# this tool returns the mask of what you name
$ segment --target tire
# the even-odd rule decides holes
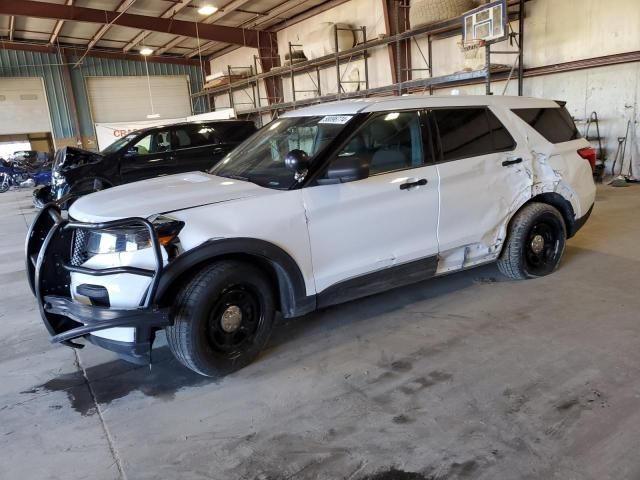
[[[8,174],[6,173],[0,173],[0,193],[4,193],[8,191],[10,188],[11,180]]]
[[[520,280],[536,278],[548,275],[557,270],[565,249],[567,235],[565,222],[559,211],[552,206],[541,203],[532,203],[527,205],[513,218],[508,231],[507,239],[497,265],[501,273],[510,278]]]
[[[180,363],[199,374],[210,377],[225,375],[246,366],[256,358],[268,341],[273,324],[275,311],[272,286],[264,273],[252,265],[237,261],[220,261],[201,270],[179,293],[173,307],[173,325],[165,328],[169,348]]]

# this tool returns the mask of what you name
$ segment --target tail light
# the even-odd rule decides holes
[[[587,147],[579,150],[577,152],[580,156],[582,158],[586,160],[590,163],[592,170],[595,171],[597,153],[595,149],[591,147]]]

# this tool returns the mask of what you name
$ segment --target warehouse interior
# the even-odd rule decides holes
[[[636,0],[5,0],[0,2],[0,479],[349,479],[349,480],[533,479],[628,479],[640,478],[640,461],[634,447],[640,442],[640,4]],[[45,321],[50,304],[38,296],[50,278],[37,270],[62,259],[29,250],[36,225],[52,204],[54,226],[115,220],[104,211],[118,204],[118,218],[142,217],[142,226],[153,231],[157,216],[231,200],[213,195],[187,206],[184,199],[204,189],[191,171],[221,172],[220,166],[249,150],[253,138],[267,138],[299,110],[339,126],[382,101],[450,105],[453,109],[487,100],[488,109],[543,98],[568,111],[582,167],[589,160],[588,186],[569,192],[571,215],[583,190],[595,188],[595,203],[572,233],[567,223],[566,248],[557,272],[531,280],[512,281],[492,262],[466,263],[474,254],[464,249],[461,271],[414,283],[394,283],[396,278],[383,278],[388,288],[352,301],[322,304],[293,316],[279,309],[267,345],[245,368],[207,378],[184,367],[170,334],[152,330],[147,363],[134,363],[82,336],[51,343],[55,328]],[[235,210],[233,203],[199,217],[217,226],[224,215],[236,215],[230,234],[211,235],[203,240],[280,234],[282,250],[295,261],[296,220],[313,228],[307,200],[292,220],[282,210],[265,205]],[[503,197],[478,214],[438,219],[438,226],[482,216],[506,221],[500,243],[513,236],[510,217],[517,209]],[[482,206],[500,179],[479,185],[470,177],[457,194]],[[534,163],[548,153],[532,141],[536,134],[511,134]],[[348,249],[348,222],[329,230],[322,242]],[[404,215],[379,207],[379,222],[393,229]],[[438,119],[422,116],[421,135],[440,135]],[[190,193],[160,181],[190,174]],[[409,174],[411,185],[438,189],[446,184],[440,174],[428,184]],[[134,209],[161,197],[163,208],[147,216]],[[559,177],[559,168],[528,170],[532,191],[545,170]],[[72,182],[67,171],[73,158],[87,173]],[[96,220],[72,215],[93,203]],[[349,208],[352,189],[331,197]],[[468,172],[484,183],[488,170],[480,166]],[[433,140],[431,153],[436,164],[444,145]],[[205,235],[181,217],[183,231]],[[301,185],[314,166],[295,171]],[[173,261],[168,246],[158,263]],[[501,156],[503,167],[523,160]],[[374,237],[358,238],[363,249]],[[156,283],[143,292],[151,300]]]

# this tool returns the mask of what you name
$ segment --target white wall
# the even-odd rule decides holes
[[[527,17],[525,23],[525,67],[530,68],[640,50],[640,0],[534,0],[527,3]],[[635,140],[640,134],[640,112],[638,106],[640,95],[640,63],[626,64],[527,78],[524,83],[524,95],[549,98],[567,101],[567,108],[577,120],[586,120],[594,110],[598,113],[609,168],[613,161],[617,147],[617,138],[625,135],[628,121],[632,121],[632,144],[634,158],[640,163],[640,147]],[[461,69],[463,60],[455,53],[460,36],[434,43],[434,75],[449,73]],[[485,94],[484,84],[457,89],[464,94]],[[505,83],[494,83],[493,94],[502,94]],[[515,80],[509,86],[506,94],[518,94]],[[495,57],[494,61],[505,64],[512,60],[508,57]],[[452,89],[442,89],[437,94],[449,94]],[[502,44],[495,48],[502,51],[508,45]],[[584,131],[584,122],[578,122],[579,127]]]
[[[352,0],[278,32],[278,49],[283,63],[285,53],[289,52],[289,42],[296,44],[304,44],[307,34],[316,29],[318,24],[323,22],[344,23],[356,27],[366,26],[368,41],[385,33],[385,29],[382,0]],[[369,50],[369,71],[370,87],[382,86],[391,83],[391,74],[389,64],[387,46]],[[236,66],[246,66],[253,63],[253,56],[257,54],[257,49],[243,47],[212,60],[211,65],[212,72],[226,71],[227,65]],[[330,66],[321,70],[320,88],[323,95],[337,93],[337,78],[335,67]],[[316,89],[316,73],[311,71],[310,76],[305,73],[295,76],[296,90],[309,90]],[[359,70],[360,78],[364,79],[364,63],[361,59],[351,62],[344,62],[340,72],[345,80],[354,68]],[[254,96],[250,90],[234,92],[234,102],[248,102]],[[283,77],[283,88],[285,101],[293,101],[291,82],[288,77]],[[229,107],[228,95],[215,96],[216,108]],[[296,93],[297,100],[312,97],[313,93]],[[240,113],[251,106],[238,105],[236,110]],[[261,83],[260,89],[262,97],[266,97],[265,85]],[[266,105],[266,100],[261,101]]]
[[[640,50],[640,0],[533,0],[526,3],[527,15],[525,23],[525,67],[530,68]],[[617,146],[616,138],[624,135],[627,121],[634,120],[634,134],[640,134],[640,113],[637,108],[640,95],[640,63],[634,63],[530,78],[525,80],[525,95],[566,100],[568,109],[577,119],[586,119],[592,111],[597,111],[601,121],[601,134],[606,137],[605,143],[609,159],[613,160]],[[355,26],[366,25],[369,39],[384,33],[383,0],[352,0],[346,3],[278,32],[278,46],[282,56],[288,51],[288,42],[303,43],[307,34],[321,22],[348,23]],[[458,44],[461,36],[433,41],[433,62],[434,76],[446,75],[462,70],[466,64]],[[370,87],[376,87],[392,83],[387,46],[371,50],[369,59]],[[214,71],[226,68],[226,64],[239,65],[247,64],[257,51],[243,48],[212,61]],[[336,93],[336,69],[331,67],[322,71],[321,84],[323,94]],[[296,77],[296,88],[302,90],[315,88],[313,83],[305,73]],[[426,68],[415,42],[412,47],[412,64],[414,68]],[[459,88],[462,93],[485,94],[484,85]],[[493,55],[493,63],[512,64],[515,56]],[[292,101],[290,81],[284,77],[285,101]],[[426,38],[419,38],[418,43],[425,57],[428,51]],[[501,94],[505,84],[495,83],[493,90],[494,94]],[[494,47],[498,50],[515,49],[505,42]],[[428,72],[414,72],[413,78],[426,78]],[[507,90],[507,94],[517,94],[514,81]],[[362,62],[354,62],[353,66],[362,70]],[[437,94],[447,94],[451,89],[438,90]],[[314,94],[297,94],[297,98],[305,98]],[[511,25],[517,30],[517,22]],[[634,141],[634,149],[639,148]]]

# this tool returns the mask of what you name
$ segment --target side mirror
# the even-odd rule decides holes
[[[306,152],[302,150],[297,149],[289,152],[285,158],[285,164],[286,168],[293,171],[298,174],[303,174],[309,168],[310,164],[309,158]]]
[[[369,164],[363,159],[357,156],[351,156],[347,157],[339,157],[331,162],[324,177],[318,180],[318,184],[326,184],[345,183],[364,179],[368,178],[370,171]]]
[[[294,172],[294,179],[298,182],[302,182],[306,176],[310,166],[310,162],[307,153],[302,150],[297,149],[289,152],[285,158],[285,164],[286,168]]]

